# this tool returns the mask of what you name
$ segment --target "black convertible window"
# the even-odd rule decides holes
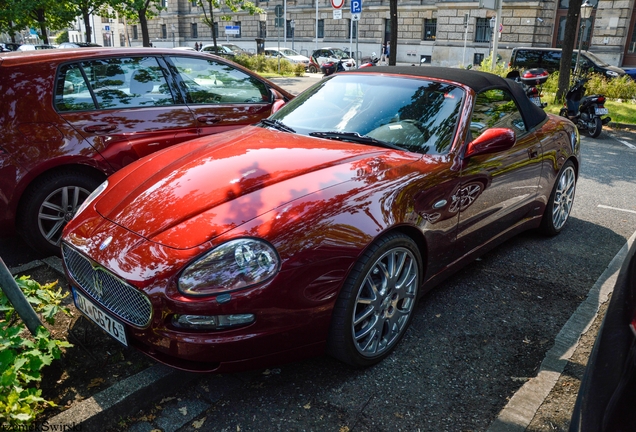
[[[517,135],[523,135],[527,130],[520,112],[514,100],[507,91],[499,89],[492,89],[479,93],[477,96],[471,119],[471,131],[473,139],[477,137],[487,129],[495,127],[504,128],[509,128],[515,131]]]

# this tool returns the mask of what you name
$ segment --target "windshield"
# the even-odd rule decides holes
[[[333,53],[337,58],[342,59],[350,59],[349,54],[342,50],[337,48],[333,49],[332,50]]]
[[[280,53],[286,56],[296,56],[301,55],[291,49],[281,49]]]
[[[610,65],[606,63],[606,62],[602,60],[594,54],[588,51],[584,56],[585,56],[594,63],[600,66],[606,67]]]
[[[367,137],[411,151],[426,154],[444,154],[449,151],[458,121],[464,94],[462,89],[448,84],[422,79],[361,74],[339,74],[323,80],[298,96],[271,117],[300,134],[335,138],[336,133],[356,134],[362,137]]]

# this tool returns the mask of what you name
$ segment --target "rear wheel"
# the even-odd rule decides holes
[[[601,118],[597,117],[594,117],[593,121],[590,122],[590,126],[594,126],[587,129],[587,132],[590,137],[595,138],[599,136],[602,130],[602,122]]]
[[[318,70],[315,65],[310,65],[308,69],[309,73],[317,73],[318,71]]]
[[[22,203],[17,217],[19,233],[33,249],[56,255],[60,254],[59,246],[64,226],[71,220],[79,207],[89,195],[101,182],[100,178],[87,176],[81,173],[73,171],[61,171],[47,174],[31,184],[22,199]]]
[[[557,235],[563,228],[568,219],[571,212],[574,200],[576,185],[576,175],[574,165],[571,161],[567,161],[563,166],[559,173],[542,218],[540,229],[544,234],[551,236]]]
[[[338,359],[353,366],[369,366],[378,362],[390,354],[404,335],[412,317],[422,276],[422,264],[418,248],[414,241],[404,234],[394,233],[381,238],[370,247],[355,265],[340,293],[334,309],[327,347],[329,354]]]

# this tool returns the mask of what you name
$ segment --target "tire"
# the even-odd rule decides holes
[[[562,230],[569,217],[573,205],[576,187],[576,173],[572,161],[567,161],[563,166],[559,173],[555,183],[542,218],[540,229],[543,234],[550,236],[555,236]]]
[[[327,353],[345,363],[358,367],[366,367],[379,362],[390,354],[404,335],[411,321],[422,279],[422,262],[417,245],[410,237],[399,233],[392,233],[381,238],[371,245],[354,266],[339,295],[334,308],[327,344]]]
[[[587,132],[590,137],[595,138],[599,136],[602,130],[602,120],[598,117],[594,117],[593,122],[594,120],[594,127],[592,128],[587,129]]]
[[[313,65],[310,65],[308,69],[308,72],[311,73],[316,73],[318,72],[317,68]]]
[[[22,198],[18,216],[18,232],[33,249],[56,255],[60,254],[60,242],[63,229],[67,222],[71,220],[79,207],[93,190],[101,183],[102,179],[85,175],[75,171],[61,171],[47,174],[30,185]]]

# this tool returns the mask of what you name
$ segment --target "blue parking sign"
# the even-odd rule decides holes
[[[351,0],[351,13],[353,14],[357,14],[361,13],[362,1],[363,0]]]

